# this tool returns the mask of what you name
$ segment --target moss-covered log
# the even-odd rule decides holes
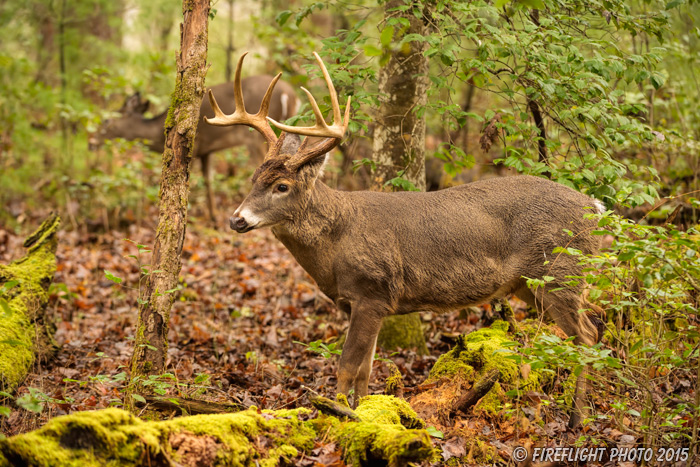
[[[477,402],[473,409],[484,412],[495,413],[500,411],[501,403],[506,401],[502,385],[527,391],[541,390],[543,386],[547,386],[553,379],[552,373],[535,370],[527,371],[510,358],[512,351],[510,344],[516,337],[509,333],[510,324],[504,321],[497,320],[488,328],[484,328],[459,337],[456,345],[449,351],[441,356],[431,370],[427,383],[437,383],[435,388],[420,394],[411,400],[411,404],[419,414],[427,418],[432,417],[447,419],[454,410],[460,398],[479,381],[494,370],[498,371],[498,381],[493,384],[487,394]],[[525,323],[520,326],[520,331],[526,333],[536,333],[539,327],[538,323]],[[552,333],[555,328],[542,325],[540,330]]]
[[[23,244],[28,250],[24,257],[7,265],[0,265],[0,391],[12,391],[23,380],[37,358],[47,359],[56,351],[56,345],[53,339],[54,324],[44,315],[48,298],[48,290],[56,270],[56,261],[55,254],[57,246],[56,234],[60,224],[60,218],[53,213]]]
[[[512,327],[507,321],[497,320],[489,327],[459,336],[454,347],[439,358],[432,368],[426,384],[429,388],[413,397],[409,401],[413,409],[429,424],[451,436],[459,436],[466,440],[466,454],[458,461],[465,464],[491,465],[497,457],[497,449],[466,424],[456,425],[452,418],[457,411],[466,411],[497,420],[507,413],[503,408],[514,406],[514,400],[509,398],[506,392],[517,388],[521,394],[531,392],[545,392],[554,384],[555,374],[551,368],[534,369],[526,365],[522,366],[510,357],[514,356],[513,341],[526,339],[531,340],[539,333],[551,334],[566,337],[558,328],[535,321],[518,322],[516,334],[510,331]]]
[[[399,466],[429,458],[433,455],[432,445],[423,423],[404,401],[388,396],[370,396],[362,399],[356,411],[360,421],[345,421],[321,414],[312,418],[312,411],[304,408],[290,410],[260,411],[255,408],[231,414],[201,415],[178,418],[166,421],[143,421],[123,410],[115,409],[77,413],[53,419],[39,430],[0,441],[0,467],[13,465],[108,466],[150,465],[155,466],[175,465],[198,466],[264,466],[293,465],[302,455],[310,455],[317,442],[337,442],[346,461],[356,466],[376,464]]]

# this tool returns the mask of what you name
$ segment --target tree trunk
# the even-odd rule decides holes
[[[227,37],[226,57],[225,68],[225,78],[226,82],[231,82],[233,79],[233,63],[234,59],[233,55],[234,51],[234,43],[233,39],[234,27],[234,17],[235,5],[234,0],[229,0],[228,3],[229,10],[228,14]]]
[[[61,220],[56,214],[52,214],[23,244],[28,250],[26,256],[7,265],[0,265],[0,391],[10,392],[16,388],[24,379],[37,358],[45,360],[52,356],[57,349],[53,336],[54,329],[53,320],[47,318],[45,314],[48,297],[48,290],[56,270],[56,259],[55,255],[58,241],[56,236]]]
[[[134,351],[131,364],[132,390],[138,387],[141,379],[149,375],[162,374],[166,365],[168,324],[173,298],[172,291],[176,289],[181,268],[181,253],[185,235],[189,189],[189,169],[204,88],[207,55],[209,0],[183,0],[183,11],[184,21],[181,27],[181,50],[177,60],[177,77],[169,111],[165,124],[166,141],[162,162],[159,209],[159,221],[152,255],[151,272],[141,293]]]
[[[427,103],[427,91],[429,86],[428,69],[428,60],[423,54],[427,47],[426,42],[408,42],[400,51],[394,51],[387,64],[380,69],[379,76],[380,107],[376,120],[373,142],[374,157],[377,167],[373,182],[374,189],[383,189],[386,182],[397,176],[399,172],[404,171],[402,178],[410,181],[421,191],[425,191],[425,119],[421,110]],[[416,18],[412,11],[398,13],[390,10],[404,4],[404,0],[389,0],[385,7],[387,16],[400,16],[410,21],[410,26],[405,33],[423,35],[427,34],[427,28],[422,18]]]
[[[429,84],[428,71],[428,60],[423,54],[427,46],[425,42],[408,42],[400,51],[394,51],[387,64],[380,69],[379,78],[380,106],[374,131],[373,146],[374,159],[376,166],[372,184],[374,190],[384,190],[387,182],[396,177],[402,172],[401,177],[411,182],[418,190],[425,191],[426,186],[425,165],[425,138],[426,124],[422,109],[427,103],[427,92]],[[425,354],[427,350],[419,316],[415,314],[385,318],[377,343],[386,350],[392,350],[398,347],[415,348]],[[385,6],[386,16],[401,16],[411,23],[405,34],[414,34],[425,35],[428,28],[422,18],[417,18],[411,10],[399,13],[391,10],[405,3],[403,0],[389,0]]]

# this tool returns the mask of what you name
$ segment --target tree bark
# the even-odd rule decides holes
[[[226,82],[231,82],[233,79],[234,43],[233,39],[234,27],[234,19],[235,5],[234,0],[229,0],[228,3],[229,10],[228,14],[227,37],[225,72],[225,78]]]
[[[387,64],[380,69],[378,78],[380,97],[380,105],[373,137],[373,147],[376,170],[373,182],[374,189],[383,189],[386,182],[397,176],[400,171],[404,171],[402,178],[409,180],[421,191],[425,190],[425,137],[426,123],[421,109],[427,104],[427,93],[429,85],[428,68],[428,59],[423,54],[427,47],[427,43],[414,41],[408,43],[398,51],[394,51]],[[386,16],[399,16],[407,19],[411,23],[405,34],[427,35],[427,26],[422,18],[416,18],[412,11],[399,13],[390,10],[406,3],[402,0],[389,0],[385,6]]]
[[[208,18],[210,7],[210,0],[183,0],[183,12],[184,20],[181,26],[181,49],[177,59],[177,73],[175,87],[165,125],[166,142],[162,160],[162,171],[159,198],[159,219],[152,256],[151,272],[141,293],[134,351],[131,364],[132,390],[139,386],[139,381],[149,375],[162,374],[165,369],[168,342],[167,338],[169,317],[173,299],[172,291],[177,288],[178,278],[181,268],[181,253],[185,236],[189,190],[189,171],[207,67]]]
[[[376,170],[373,176],[372,187],[376,190],[384,190],[387,182],[396,177],[403,171],[401,177],[411,182],[418,190],[425,191],[426,187],[425,164],[425,142],[426,124],[422,109],[427,103],[427,93],[429,85],[428,70],[428,59],[423,54],[427,47],[426,43],[413,41],[406,44],[399,50],[392,52],[391,58],[379,71],[380,108],[376,120],[373,139],[373,151]],[[387,350],[399,348],[417,348],[420,353],[428,353],[421,325],[420,317],[416,314],[402,316],[394,316],[385,318],[378,340],[379,346]],[[425,35],[428,31],[424,20],[415,16],[411,10],[399,13],[391,10],[406,3],[402,0],[390,0],[385,4],[386,17],[397,15],[407,19],[410,25],[404,34],[414,34]]]

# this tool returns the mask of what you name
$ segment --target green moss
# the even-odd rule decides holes
[[[35,356],[46,357],[55,351],[56,345],[53,339],[53,324],[44,319],[43,312],[48,301],[48,289],[56,269],[56,261],[55,254],[57,243],[55,235],[60,225],[60,219],[56,216],[52,216],[44,222],[40,228],[25,241],[28,251],[26,256],[8,265],[0,265],[0,287],[11,281],[17,281],[17,285],[10,288],[0,297],[8,306],[9,310],[0,309],[0,341],[5,342],[0,345],[0,390],[9,391],[14,389],[24,378],[34,362]]]
[[[391,395],[397,395],[398,392],[402,392],[404,388],[403,378],[400,371],[396,365],[392,363],[391,368],[391,375],[387,379],[385,383],[385,393]]]
[[[404,465],[407,461],[429,458],[433,452],[430,436],[425,430],[409,430],[396,425],[361,422],[344,424],[337,435],[337,439],[344,451],[344,456],[347,462],[354,466],[369,465],[379,459],[387,459],[390,466]]]
[[[493,464],[497,454],[496,448],[477,438],[472,438],[469,445],[467,447],[467,455],[463,458],[468,464],[485,465]]]
[[[350,408],[350,406],[346,395],[342,393],[337,393],[336,396],[336,401],[346,407]]]
[[[359,416],[362,421],[384,424],[388,424],[401,425],[407,428],[425,428],[425,424],[405,400],[386,395],[371,395],[361,399],[355,412]]]
[[[389,350],[394,350],[398,348],[408,348],[415,349],[419,354],[424,355],[428,353],[419,313],[412,313],[407,315],[391,316],[384,318],[378,338],[378,344],[382,349]]]
[[[473,382],[492,369],[496,368],[501,372],[500,383],[506,384],[529,390],[539,390],[551,382],[554,376],[551,372],[531,370],[526,380],[522,379],[520,367],[515,361],[508,357],[514,354],[509,350],[507,343],[512,342],[514,338],[508,333],[509,325],[506,321],[494,321],[490,328],[484,328],[459,337],[457,344],[449,351],[441,356],[431,370],[428,382],[435,381],[447,377],[456,377]],[[501,385],[497,383],[479,404],[483,411],[494,414],[499,412],[500,404],[505,398]],[[523,323],[519,328],[528,335],[532,335],[543,330],[537,323]]]
[[[346,460],[357,466],[377,459],[396,466],[405,460],[427,459],[433,452],[429,435],[423,430],[408,429],[402,424],[392,424],[396,420],[414,427],[423,425],[404,401],[385,396],[371,396],[362,400],[359,408],[364,417],[373,417],[374,421],[342,422],[334,417],[322,416],[310,420],[311,411],[305,408],[274,411],[259,411],[255,407],[233,414],[201,415],[178,418],[166,421],[143,421],[120,409],[109,409],[93,412],[81,412],[53,419],[39,430],[0,441],[0,466],[21,464],[39,466],[55,465],[68,466],[89,466],[160,465],[176,461],[191,465],[261,466],[270,467],[284,463],[293,464],[295,459],[303,453],[310,453],[318,440],[338,442],[344,450]],[[198,449],[177,450],[183,438],[190,440]],[[395,409],[397,414],[384,413]]]
[[[240,466],[257,463],[269,466],[278,465],[281,459],[291,460],[301,452],[313,449],[316,433],[308,423],[299,420],[299,414],[309,415],[308,409],[298,409],[294,411],[266,412],[259,413],[254,408],[233,414],[191,416],[160,422],[144,422],[120,409],[109,409],[93,412],[82,412],[53,419],[44,427],[34,432],[0,441],[0,452],[11,461],[28,463],[32,465],[91,466],[131,465],[142,464],[145,459],[153,460],[164,454],[168,457],[175,455],[168,441],[173,434],[184,433],[195,436],[211,436],[217,442],[216,464]],[[275,447],[265,452],[259,451],[254,444],[259,436],[266,436]]]
[[[34,325],[27,319],[23,311],[24,304],[20,298],[9,302],[10,308],[10,313],[3,316],[0,322],[0,341],[9,342],[0,346],[0,390],[7,391],[13,390],[24,378],[34,362],[34,346],[32,337],[35,333]]]
[[[377,459],[389,460],[389,465],[399,465],[407,461],[429,458],[433,453],[430,437],[424,429],[425,424],[404,400],[384,395],[374,395],[361,398],[355,412],[363,422],[348,422],[332,427],[337,439],[343,449],[346,461],[356,466],[370,464]]]

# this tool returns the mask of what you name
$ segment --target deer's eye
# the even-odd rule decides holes
[[[281,193],[287,192],[289,188],[288,185],[284,184],[279,184],[276,189],[279,192],[283,192]]]

